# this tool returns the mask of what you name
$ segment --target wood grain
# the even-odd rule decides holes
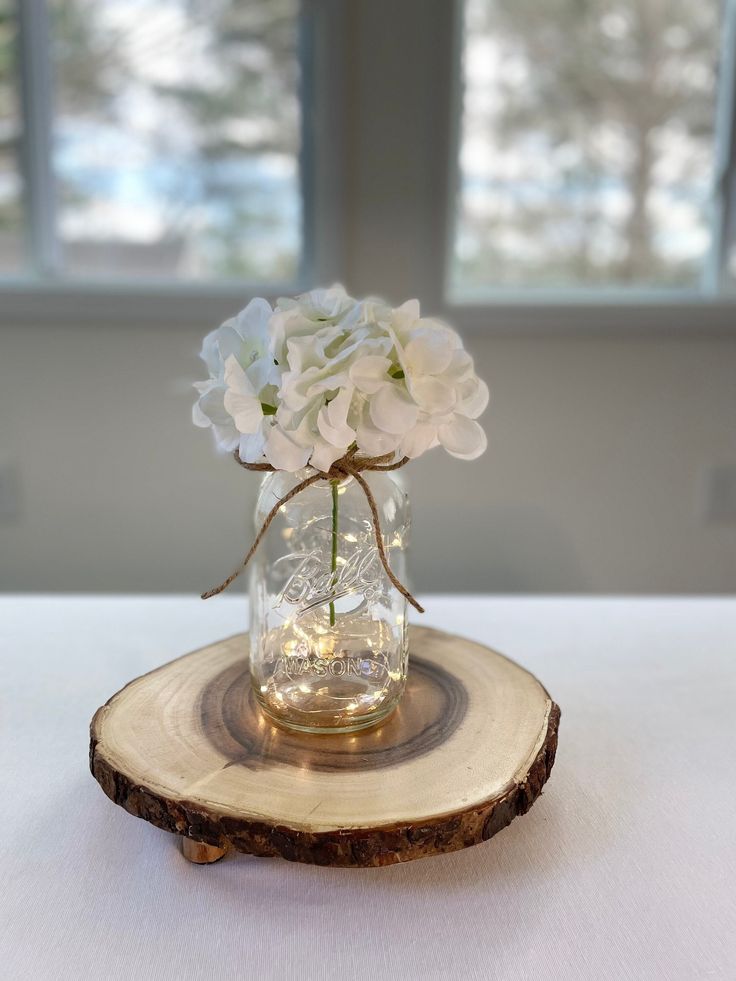
[[[194,864],[211,864],[221,859],[227,852],[228,849],[210,845],[187,837],[182,837],[182,852],[185,858]]]
[[[518,665],[482,645],[427,628],[410,628],[410,671],[405,695],[397,711],[379,728],[355,734],[313,736],[277,729],[259,712],[248,683],[247,635],[240,635],[180,658],[130,683],[95,714],[91,726],[90,766],[106,795],[131,813],[169,831],[220,849],[334,866],[380,866],[464,847],[486,840],[531,806],[550,774],[556,750],[560,711],[540,683]]]

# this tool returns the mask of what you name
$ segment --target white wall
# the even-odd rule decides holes
[[[488,455],[473,464],[454,461],[438,450],[407,468],[414,507],[413,580],[419,590],[654,592],[729,592],[736,589],[736,524],[706,524],[701,516],[700,485],[703,470],[713,462],[736,462],[736,338],[519,338],[468,336],[482,375],[491,381],[493,400],[485,419],[490,438]],[[197,354],[201,331],[160,327],[36,327],[0,328],[0,463],[18,467],[21,502],[17,520],[0,520],[0,588],[8,590],[202,590],[228,573],[249,542],[256,478],[214,452],[209,434],[191,426],[189,381],[201,375]]]
[[[704,524],[700,496],[703,469],[716,462],[736,463],[736,336],[696,336],[705,313],[697,312],[688,336],[653,337],[630,330],[609,335],[539,336],[541,309],[525,315],[538,336],[473,334],[466,339],[494,393],[486,421],[491,442],[487,456],[472,464],[459,463],[436,451],[407,468],[414,500],[414,580],[419,590],[700,592],[736,590],[736,524]],[[17,520],[0,519],[0,588],[22,590],[200,590],[220,582],[249,544],[256,479],[214,452],[209,435],[190,424],[191,380],[202,376],[197,354],[201,336],[218,322],[223,303],[172,302],[169,313],[188,312],[187,326],[113,326],[112,318],[69,327],[69,309],[51,311],[41,295],[33,301],[48,326],[14,326],[7,299],[0,311],[0,484],[5,463],[19,472],[21,502]],[[339,176],[323,162],[319,205],[334,233],[332,270],[357,296],[376,292],[396,301],[420,295],[427,313],[437,313],[442,301],[442,257],[446,226],[452,61],[452,5],[440,0],[352,0],[350,5],[333,4],[340,17],[334,42],[327,45],[322,92],[331,92],[313,119],[316,141],[341,168]],[[625,327],[631,316],[623,309],[590,310],[594,326]],[[647,318],[655,328],[672,316],[654,308]],[[514,311],[496,312],[488,316],[499,328]]]

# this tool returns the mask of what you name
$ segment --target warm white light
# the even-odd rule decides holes
[[[318,641],[318,647],[321,655],[332,655],[334,652],[336,644],[336,638],[332,635],[328,635],[324,636],[321,636]]]

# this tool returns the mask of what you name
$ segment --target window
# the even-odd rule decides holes
[[[23,186],[19,165],[18,150],[21,140],[21,118],[16,81],[17,77],[17,25],[7,5],[0,0],[0,271],[17,271],[21,266],[23,259],[22,237],[23,231]]]
[[[13,278],[22,273],[48,280],[223,281],[232,279],[262,284],[296,282],[306,259],[301,169],[301,24],[297,0],[20,0],[0,0],[0,275]]]
[[[716,0],[553,0],[465,0],[462,53],[462,92],[458,174],[449,276],[451,297],[462,302],[482,302],[498,291],[603,289],[607,291],[684,291],[701,296],[716,295],[729,275],[723,231],[731,202],[726,200],[729,184],[718,171],[731,152],[733,79],[733,11]]]
[[[252,292],[272,297],[338,279],[357,294],[376,293],[398,301],[411,295],[464,330],[734,330],[736,285],[736,148],[733,119],[736,84],[736,0],[400,0],[0,0],[0,322],[209,323],[227,315]]]

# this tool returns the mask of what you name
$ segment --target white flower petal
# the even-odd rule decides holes
[[[388,372],[392,362],[387,358],[379,355],[367,355],[356,360],[349,369],[349,376],[351,381],[359,391],[370,395],[374,394],[385,384],[389,381]]]
[[[270,386],[277,388],[280,384],[281,380],[281,373],[279,368],[275,364],[272,358],[269,356],[255,360],[246,368],[245,373],[252,386],[253,390],[260,396],[264,389]]]
[[[341,448],[344,453],[355,438],[355,432],[347,423],[347,417],[353,393],[352,387],[342,389],[330,403],[319,411],[317,419],[317,425],[320,435],[330,444]]]
[[[405,338],[412,327],[416,324],[420,317],[420,302],[416,299],[412,299],[407,301],[397,308],[391,311],[391,322],[394,328],[401,338]]]
[[[399,435],[386,433],[365,422],[361,422],[357,427],[356,434],[356,441],[359,453],[369,456],[378,456],[393,452],[397,449],[401,438]]]
[[[234,321],[233,325],[243,338],[253,340],[263,347],[264,353],[269,343],[269,324],[273,311],[270,305],[265,299],[257,297],[251,300],[244,309],[240,311]]]
[[[443,379],[452,383],[459,384],[474,376],[474,365],[472,357],[462,348],[459,348],[454,351],[450,362],[446,370],[442,372]]]
[[[257,393],[245,372],[235,357],[231,355],[225,360],[224,375],[225,384],[229,390],[244,395],[255,396]]]
[[[252,434],[241,435],[239,442],[239,456],[244,462],[253,463],[262,462],[264,456],[265,442],[265,436],[263,430],[263,426],[260,426],[258,431]]]
[[[326,413],[330,423],[332,426],[339,427],[345,423],[350,408],[354,390],[352,386],[346,386],[340,390],[336,396],[326,406]]]
[[[286,341],[287,355],[286,360],[288,368],[294,372],[300,373],[309,368],[322,368],[332,360],[325,355],[325,348],[331,345],[341,337],[342,331],[340,327],[331,325],[322,326],[317,329],[318,325],[310,322],[311,332],[290,338]]]
[[[482,427],[475,421],[455,413],[449,422],[440,426],[438,430],[438,438],[441,445],[452,455],[460,459],[471,460],[480,456],[487,447],[487,439]]]
[[[217,381],[211,378],[206,381],[194,383],[194,387],[198,392],[200,396],[192,408],[192,419],[194,424],[202,428],[210,427],[213,421],[205,410],[206,407],[213,408],[218,415],[222,417],[223,421],[227,421],[227,415],[222,404],[222,397],[224,391]],[[213,400],[203,400],[204,397],[214,390],[218,393]]]
[[[294,472],[305,466],[310,456],[311,447],[303,447],[298,445],[283,431],[279,425],[274,425],[271,429],[266,440],[265,453],[267,460],[274,468],[290,472]]]
[[[452,332],[438,324],[436,327],[420,327],[411,331],[410,338],[404,349],[404,360],[412,373],[437,375],[442,373],[450,364],[456,345],[456,339]]]
[[[396,384],[383,386],[370,400],[370,416],[373,423],[377,428],[389,433],[402,435],[409,431],[416,423],[418,415],[418,408],[406,392]]]
[[[230,357],[234,357],[238,361],[247,360],[247,347],[243,338],[233,325],[225,324],[219,330],[218,343],[218,347],[221,358],[224,364]]]
[[[232,425],[232,418],[225,408],[224,403],[224,397],[226,389],[222,386],[216,384],[201,396],[198,402],[199,407],[202,412],[213,424],[225,426]]]
[[[230,419],[229,425],[223,426],[217,425],[213,425],[213,430],[217,445],[222,451],[233,451],[238,445],[240,437]]]
[[[287,409],[283,405],[279,407],[275,420],[288,435],[291,440],[299,446],[307,448],[311,451],[319,437],[317,426],[317,416],[320,408],[316,402],[300,412],[293,412]]]
[[[242,394],[228,389],[224,397],[224,406],[233,419],[235,426],[239,433],[251,434],[257,431],[264,417],[260,400],[256,397]]]
[[[207,428],[211,426],[211,420],[204,413],[200,407],[199,402],[195,402],[192,408],[192,418],[193,424],[201,428]]]
[[[461,385],[458,390],[459,399],[458,404],[458,410],[464,415],[472,419],[476,418],[484,412],[489,402],[489,391],[486,383],[474,375]]]
[[[200,353],[200,357],[204,362],[208,369],[209,374],[211,378],[218,378],[222,370],[222,360],[219,352],[218,339],[221,328],[217,328],[206,335],[203,341]]]
[[[312,320],[322,321],[331,320],[338,320],[347,313],[356,305],[356,301],[347,294],[343,286],[335,283],[332,287],[316,289],[297,297],[297,302],[303,314]]]
[[[419,422],[402,440],[399,447],[399,452],[401,456],[407,456],[411,459],[417,458],[433,446],[437,444],[437,425],[427,422]]]
[[[427,375],[418,378],[409,380],[409,388],[412,396],[417,403],[425,412],[436,415],[445,414],[453,408],[456,402],[455,389],[436,376]]]
[[[343,455],[347,447],[343,448],[334,445],[324,440],[317,440],[315,444],[314,450],[309,460],[310,465],[316,469],[326,473],[335,461]]]

